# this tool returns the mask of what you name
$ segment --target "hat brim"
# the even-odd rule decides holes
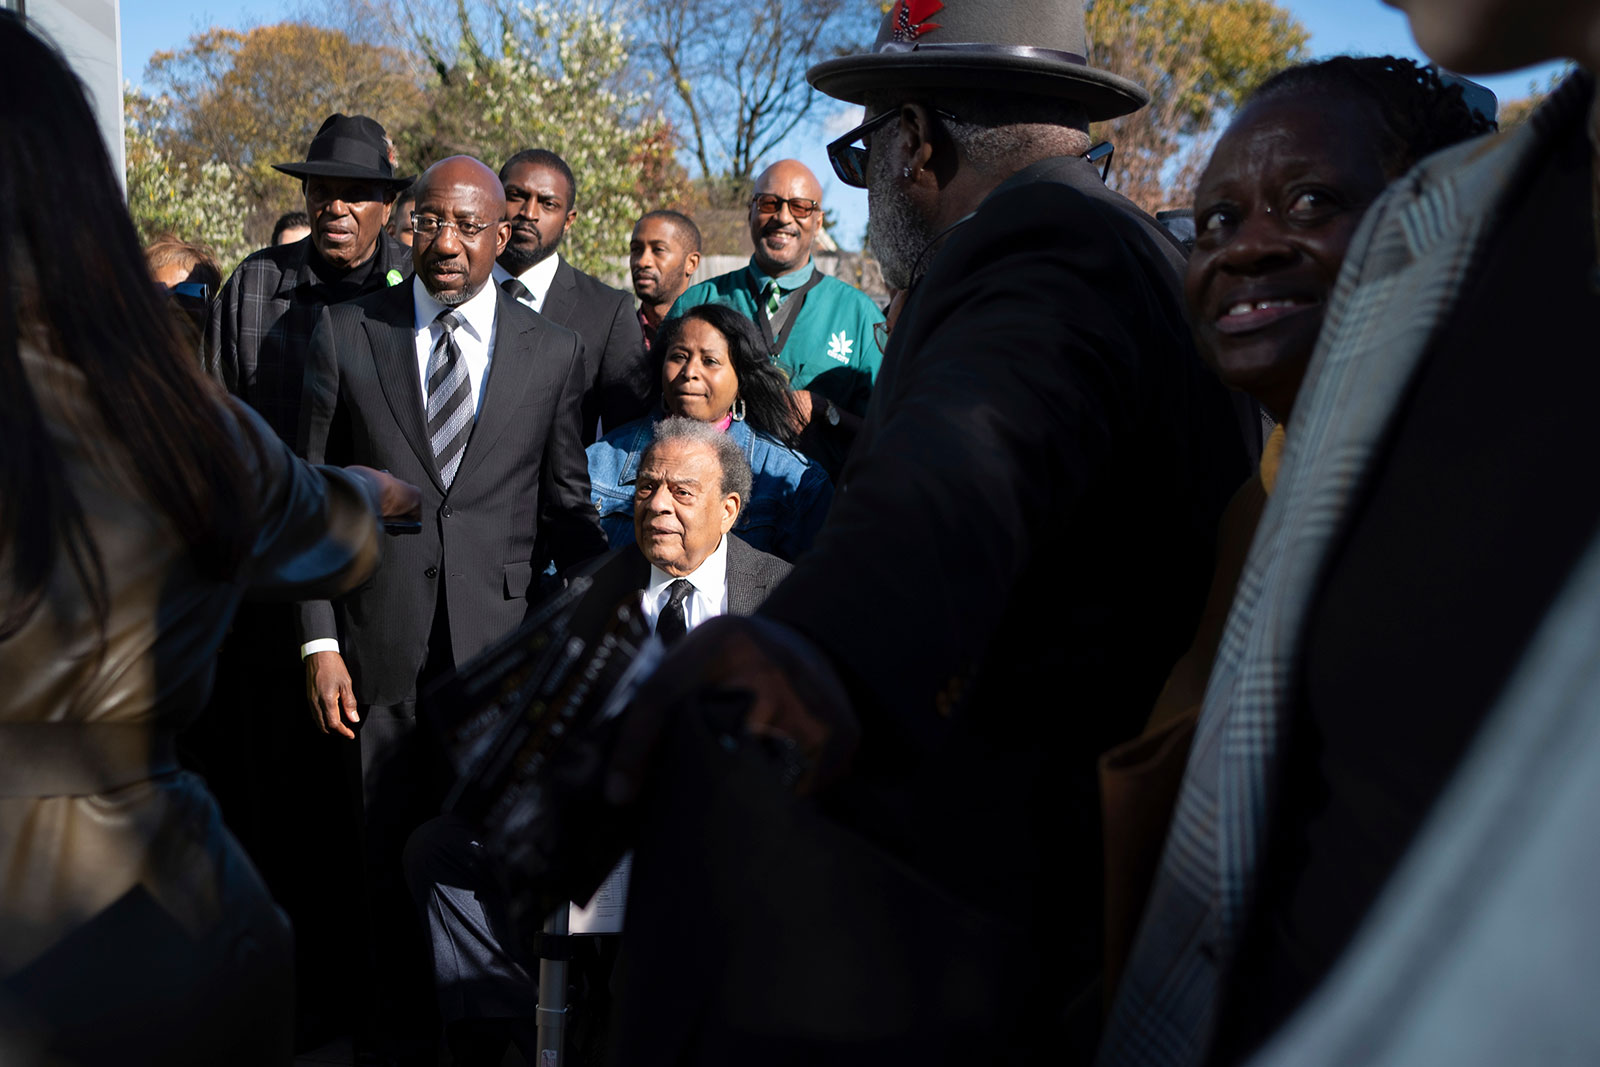
[[[343,178],[381,183],[397,190],[404,189],[414,181],[413,177],[398,177],[388,176],[356,165],[334,161],[309,161],[300,163],[272,164],[273,169],[299,178],[320,177]]]
[[[816,90],[849,103],[864,104],[869,96],[882,90],[923,89],[986,89],[1073,101],[1085,107],[1089,121],[1100,122],[1131,113],[1149,103],[1149,93],[1132,81],[1098,68],[1039,58],[998,53],[960,55],[929,51],[854,55],[825,61],[807,69],[806,78]]]

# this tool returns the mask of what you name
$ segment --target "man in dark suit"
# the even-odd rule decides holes
[[[494,271],[494,282],[527,306],[580,335],[586,372],[582,429],[584,445],[592,444],[602,430],[610,430],[644,415],[657,395],[655,378],[647,368],[642,334],[628,295],[569,265],[557,250],[578,213],[576,180],[569,166],[559,155],[544,149],[526,149],[510,157],[500,171],[511,235]]]
[[[1084,1062],[1091,1054],[1100,1011],[1100,854],[1096,756],[1140,728],[1172,664],[1191,638],[1210,579],[1215,522],[1247,470],[1226,392],[1198,361],[1183,317],[1173,243],[1155,221],[1104,187],[1087,159],[1089,123],[1134,111],[1149,98],[1130,82],[1087,65],[1082,4],[1034,0],[944,5],[899,0],[884,18],[874,50],[814,66],[808,76],[819,89],[866,106],[868,121],[829,146],[841,179],[871,188],[871,242],[890,286],[910,290],[831,515],[810,552],[752,620],[718,620],[689,637],[660,668],[620,744],[612,798],[626,803],[644,768],[652,717],[688,696],[735,688],[753,693],[751,732],[789,737],[808,758],[797,782],[808,803],[750,777],[738,792],[705,785],[709,773],[731,782],[739,768],[683,741],[694,716],[665,717],[634,865],[630,925],[632,965],[622,1004],[621,1062]],[[713,961],[688,975],[672,915],[691,905],[716,918],[694,949]]]
[[[334,1027],[327,1010],[344,984],[335,961],[351,955],[339,947],[346,928],[321,908],[330,888],[355,877],[355,868],[342,869],[353,828],[327,819],[326,810],[346,795],[339,756],[306,730],[300,709],[304,688],[296,673],[296,618],[292,604],[245,604],[219,654],[216,686],[203,716],[184,734],[185,753],[215,788],[225,819],[295,925],[298,1029],[305,1045],[320,1045]],[[327,117],[300,161],[273,165],[301,183],[308,234],[291,243],[261,249],[242,261],[211,304],[205,342],[205,367],[237,397],[256,409],[284,442],[296,447],[311,335],[325,306],[399,286],[408,288],[412,270],[409,250],[385,233],[384,224],[401,206],[394,198],[411,179],[395,173],[384,127],[367,116],[335,114]]]
[[[471,158],[453,157],[431,167],[417,182],[413,283],[326,309],[313,337],[302,435],[305,454],[317,462],[360,463],[390,471],[423,487],[422,528],[389,538],[383,563],[371,581],[335,603],[309,602],[300,609],[308,693],[323,732],[354,738],[359,730],[372,910],[383,930],[375,944],[399,955],[377,970],[383,980],[405,981],[405,951],[421,952],[398,870],[399,851],[409,830],[436,809],[442,782],[413,728],[417,692],[427,681],[469,658],[521,622],[547,560],[535,547],[545,544],[558,565],[571,565],[606,549],[592,506],[578,424],[584,377],[577,336],[540,318],[488,283],[496,255],[509,237],[499,184],[491,170]]]
[[[740,446],[709,423],[671,417],[658,424],[655,437],[641,457],[636,491],[635,542],[575,569],[569,576],[591,576],[597,595],[637,599],[657,635],[670,644],[710,617],[752,614],[792,569],[784,560],[750,547],[730,532],[750,491],[752,474]],[[534,1012],[537,996],[533,962],[520,959],[504,926],[503,900],[485,866],[473,826],[446,814],[423,824],[406,844],[405,867],[408,884],[430,930],[441,1014],[456,1065],[499,1064],[508,1041],[515,1041],[530,1063],[536,1062]],[[582,992],[569,1042],[578,1063],[599,1062],[608,1012],[610,975],[617,948],[615,936],[575,937],[574,982]],[[598,893],[621,897],[627,886],[616,874]]]

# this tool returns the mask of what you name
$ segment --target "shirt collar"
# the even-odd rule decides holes
[[[492,336],[498,297],[496,286],[486,283],[479,292],[463,304],[457,306],[453,309],[461,316],[467,329],[478,341],[485,341]],[[420,277],[413,276],[412,290],[415,315],[415,329],[419,332],[429,329],[432,323],[446,307],[428,293]]]
[[[399,283],[406,277],[411,276],[409,249],[384,231],[379,234],[373,260],[368,261],[372,268],[364,287],[366,291]],[[312,287],[326,284],[316,268],[320,258],[308,237],[290,247],[295,251],[285,263],[276,295],[281,296],[302,285]],[[391,282],[391,274],[399,277]]]
[[[780,289],[786,292],[790,292],[799,288],[809,282],[816,269],[813,261],[809,257],[804,267],[779,276],[774,279],[763,273],[752,256],[748,268],[753,278],[757,294],[764,291],[769,281],[776,281]]]
[[[559,253],[553,253],[533,265],[516,277],[538,298],[541,294],[547,294],[561,261]],[[494,269],[493,279],[496,285],[514,276],[497,263]],[[541,306],[544,299],[540,298]]]
[[[697,569],[684,577],[694,585],[696,592],[710,600],[713,604],[720,605],[725,598],[727,545],[730,535],[724,534],[718,545]],[[650,581],[646,588],[646,596],[657,603],[664,590],[678,577],[667,573],[652,563],[650,569]]]

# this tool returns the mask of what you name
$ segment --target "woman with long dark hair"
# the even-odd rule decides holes
[[[640,457],[653,438],[655,423],[668,414],[713,423],[732,435],[744,451],[753,472],[752,492],[733,531],[753,547],[792,561],[810,545],[832,501],[832,486],[821,467],[798,451],[795,412],[787,377],[768,357],[760,335],[752,321],[726,307],[706,303],[664,323],[651,351],[661,359],[662,412],[611,431],[588,448],[592,493],[611,547],[633,543],[633,483]]]
[[[376,472],[314,469],[296,461],[260,421],[203,378],[150,277],[82,88],[58,55],[10,12],[0,12],[0,342],[0,781],[0,1061],[93,1063],[287,1063],[291,1006],[288,927],[223,824],[202,782],[176,765],[173,736],[203,705],[227,623],[245,594],[289,599],[336,594],[363,579],[377,561],[377,511],[398,514],[414,507],[414,489]]]

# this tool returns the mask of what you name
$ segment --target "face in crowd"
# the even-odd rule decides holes
[[[912,198],[903,170],[908,162],[899,137],[899,123],[891,120],[870,135],[867,171],[869,211],[869,242],[879,260],[885,283],[893,289],[906,290],[911,286],[913,269],[936,235],[936,229]]]
[[[500,264],[513,275],[518,275],[557,251],[563,237],[577,216],[574,204],[574,191],[563,174],[551,166],[534,162],[522,162],[507,170],[503,186],[503,205],[505,216],[511,223],[511,235]]]
[[[1254,396],[1280,421],[1287,419],[1311,356],[1349,243],[1366,209],[1388,184],[1377,139],[1381,121],[1374,105],[1359,99],[1301,95],[1264,98],[1248,105],[1223,135],[1198,185],[1194,213],[1197,237],[1186,272],[1185,293],[1189,316],[1201,354],[1225,382]]]
[[[786,159],[770,167],[757,178],[749,210],[749,221],[756,265],[766,276],[775,277],[801,269],[808,261],[821,221],[821,188],[811,171],[797,161]]]
[[[429,293],[443,305],[458,306],[476,295],[489,280],[497,257],[508,243],[510,225],[504,220],[502,191],[495,173],[475,159],[458,155],[434,165],[418,179],[413,248],[414,271]]]
[[[653,565],[674,576],[690,575],[712,553],[737,520],[741,505],[739,494],[723,492],[723,473],[714,448],[708,443],[668,439],[651,445],[642,459],[636,480],[634,516],[635,536],[642,553]]]
[[[669,307],[686,288],[699,263],[700,253],[694,250],[689,239],[669,217],[650,216],[642,219],[635,226],[630,241],[629,256],[630,274],[635,295],[643,304]]]
[[[305,211],[310,220],[312,244],[320,256],[335,269],[348,270],[365,262],[374,252],[378,238],[388,220],[394,192],[383,183],[369,180],[311,176],[304,181]]]
[[[739,395],[739,382],[726,337],[712,325],[692,316],[684,321],[675,340],[664,354],[662,380],[664,402],[670,413],[705,422],[718,422],[728,415]]]
[[[388,230],[395,239],[409,247],[414,243],[410,217],[415,208],[415,193],[409,190],[402,198],[396,201],[391,214]]]

